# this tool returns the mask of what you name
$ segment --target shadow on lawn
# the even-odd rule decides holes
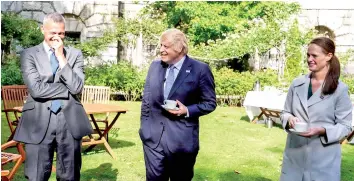
[[[122,148],[125,147],[130,147],[135,145],[135,143],[127,141],[114,139],[115,138],[109,138],[109,144],[112,149]],[[85,150],[89,147],[87,146],[86,146],[82,148],[84,155],[88,155],[97,153],[101,153],[106,152],[106,150],[103,144],[100,144],[96,146],[91,150],[87,152]]]
[[[255,124],[251,122],[250,121],[250,120],[248,116],[246,114],[244,117],[243,115],[240,119],[240,120],[251,123],[251,124]],[[282,125],[277,123],[274,123],[273,121],[273,127],[274,127],[278,128],[283,129]],[[264,124],[264,120],[260,120],[258,121],[263,122],[263,123],[255,123],[258,124]]]
[[[109,138],[109,144],[113,149],[117,148],[130,147],[135,145],[135,143],[128,141],[115,139],[113,138]]]
[[[236,173],[232,170],[229,171],[231,172],[224,172],[216,173],[216,179],[215,177],[211,178],[206,177],[205,175],[207,175],[213,172],[215,172],[215,170],[197,169],[195,171],[196,175],[195,173],[193,180],[198,181],[211,180],[230,181],[240,181],[238,180],[247,181],[270,181],[272,180],[261,176],[251,175],[243,175],[242,173],[238,174]]]
[[[118,170],[119,169],[113,168],[112,167],[112,163],[103,163],[96,168],[87,170],[83,172],[81,172],[81,179],[79,180],[86,181],[108,181],[113,181],[117,180]]]
[[[250,122],[250,120],[248,116],[246,115],[244,116],[243,116],[239,119],[247,122]]]

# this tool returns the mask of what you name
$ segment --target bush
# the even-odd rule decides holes
[[[1,66],[1,85],[19,85],[24,84],[20,68],[20,61],[18,56],[10,55],[8,55],[6,59],[7,59],[7,62]]]
[[[117,92],[121,92],[124,96],[126,100],[130,100],[135,101],[139,99],[142,95],[143,87],[146,75],[146,71],[140,71],[129,63],[125,61],[121,61],[117,64],[105,64],[93,67],[94,66],[87,66],[85,69],[86,74],[86,78],[85,85],[96,85],[109,86],[113,91]]]
[[[349,76],[351,75],[346,75],[341,77],[341,81],[343,81],[349,88],[349,92],[350,94],[354,94],[354,77],[353,75]]]
[[[241,105],[243,100],[247,93],[249,91],[253,90],[254,83],[258,80],[260,81],[262,87],[267,86],[274,86],[279,88],[280,86],[277,79],[277,73],[271,70],[267,70],[262,72],[248,72],[250,71],[242,72],[236,72],[231,69],[225,67],[218,70],[213,68],[213,74],[215,79],[216,89],[216,93],[218,96],[218,104],[225,105],[223,104],[234,105]]]
[[[12,12],[1,12],[1,37],[2,53],[7,55],[15,52],[17,46],[24,48],[31,47],[40,43],[44,40],[38,24],[35,20],[26,19]],[[2,59],[2,63],[6,62]],[[5,56],[1,58],[6,58]]]

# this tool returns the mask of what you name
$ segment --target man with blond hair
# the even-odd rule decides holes
[[[140,136],[143,143],[144,156],[146,169],[146,180],[151,181],[190,181],[193,177],[193,169],[199,149],[199,117],[207,114],[215,110],[216,106],[216,100],[214,79],[211,71],[208,65],[190,58],[187,54],[188,48],[186,36],[180,30],[174,29],[170,29],[162,33],[160,40],[160,59],[152,62],[147,75],[144,89],[141,110],[141,127],[139,131]],[[163,103],[169,102],[178,106],[175,107],[169,107]]]
[[[65,19],[61,14],[56,13],[45,15],[41,29],[44,36],[43,43],[25,50],[21,54],[21,68],[23,79],[28,89],[29,95],[27,100],[23,107],[21,119],[15,133],[14,140],[24,142],[26,151],[25,172],[25,177],[31,181],[48,181],[51,174],[54,152],[57,152],[56,158],[57,162],[56,167],[57,180],[74,181],[80,181],[81,155],[81,143],[82,137],[93,132],[92,128],[84,109],[77,96],[82,90],[84,85],[83,56],[80,50],[69,47],[65,47],[63,42],[65,34]]]

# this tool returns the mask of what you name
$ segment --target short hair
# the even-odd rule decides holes
[[[182,49],[182,52],[185,54],[189,53],[188,52],[188,44],[187,39],[185,35],[182,31],[178,30],[179,29],[171,28],[173,29],[169,29],[163,32],[160,38],[160,41],[167,38],[169,40],[170,40],[173,45],[173,47],[175,50]]]
[[[54,12],[55,13],[51,13],[46,15],[45,16],[43,20],[43,25],[50,21],[54,22],[55,23],[64,23],[65,25],[65,19],[60,13]]]

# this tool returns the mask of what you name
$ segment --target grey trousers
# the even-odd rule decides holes
[[[28,180],[33,181],[46,181],[50,178],[53,160],[54,152],[56,152],[56,158],[57,162],[56,167],[57,180],[64,181],[80,181],[81,157],[81,139],[79,140],[74,139],[67,127],[64,115],[61,111],[57,114],[51,113],[48,129],[45,136],[43,140],[40,144],[26,144],[25,147],[26,152],[25,171],[25,175]]]

